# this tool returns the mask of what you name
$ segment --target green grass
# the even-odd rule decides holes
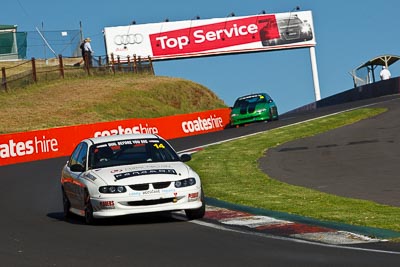
[[[197,83],[182,79],[149,75],[115,74],[117,75],[75,77],[45,82],[41,82],[22,88],[0,92],[0,134],[4,133],[19,132],[57,127],[101,122],[135,118],[151,118],[190,113],[228,107],[211,90]]]
[[[201,176],[206,196],[233,203],[270,210],[284,212],[313,218],[321,220],[400,231],[400,208],[378,204],[370,201],[360,200],[336,196],[314,190],[288,184],[273,179],[261,171],[258,165],[259,158],[263,156],[268,149],[296,139],[308,137],[356,122],[383,113],[386,109],[376,109],[364,108],[319,119],[284,128],[270,130],[266,132],[217,145],[211,146],[193,155],[193,160],[189,163]]]

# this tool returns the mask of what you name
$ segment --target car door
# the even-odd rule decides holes
[[[83,210],[85,201],[85,185],[80,178],[82,174],[86,171],[88,146],[84,141],[76,147],[71,156],[63,171],[62,180],[63,186],[66,194],[71,203],[71,207],[76,209]]]

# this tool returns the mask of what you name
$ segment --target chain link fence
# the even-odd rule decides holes
[[[55,58],[59,55],[63,55],[63,57],[79,57],[81,54],[79,46],[81,42],[82,36],[81,30],[70,30],[48,31],[40,31],[38,28],[37,31],[18,32],[8,31],[0,31],[0,60],[7,60],[28,59],[33,58],[42,59]]]
[[[81,42],[82,35],[80,30],[71,30],[49,31],[41,31],[31,31],[27,32],[27,45],[26,54],[28,59],[33,57],[39,59],[55,58],[61,55],[64,57],[79,57],[81,54],[79,46]]]

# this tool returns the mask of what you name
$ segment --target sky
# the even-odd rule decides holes
[[[400,55],[400,21],[397,14],[400,9],[400,1],[396,0],[334,0],[300,0],[296,1],[288,0],[204,0],[200,1],[178,0],[161,0],[143,1],[131,0],[95,1],[89,0],[85,1],[15,0],[1,6],[0,24],[18,25],[18,31],[35,31],[36,27],[48,30],[63,30],[78,29],[81,23],[84,36],[92,38],[92,46],[97,56],[106,54],[102,30],[106,27],[130,25],[133,20],[138,24],[163,22],[166,18],[170,21],[190,20],[197,16],[203,19],[227,17],[232,12],[237,16],[256,15],[264,11],[271,14],[289,12],[298,6],[301,11],[312,11],[315,37],[317,43],[315,48],[321,99],[353,88],[353,80],[350,72],[368,60],[384,54]],[[162,61],[154,61],[155,75],[184,78],[206,86],[228,105],[232,106],[237,97],[251,93],[266,92],[275,100],[281,114],[315,101],[314,87],[309,48],[276,51]],[[393,78],[400,75],[400,61],[389,67]]]

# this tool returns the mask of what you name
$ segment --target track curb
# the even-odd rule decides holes
[[[282,212],[268,210],[246,206],[238,204],[235,204],[220,200],[208,197],[206,197],[205,200],[207,205],[213,206],[236,211],[248,213],[254,215],[258,215],[271,217],[279,220],[283,220],[308,225],[317,226],[338,231],[345,231],[353,233],[370,237],[382,239],[399,238],[400,236],[400,232],[384,229],[371,227],[350,225],[348,224],[334,222],[322,221],[307,217],[298,215],[290,214]]]

